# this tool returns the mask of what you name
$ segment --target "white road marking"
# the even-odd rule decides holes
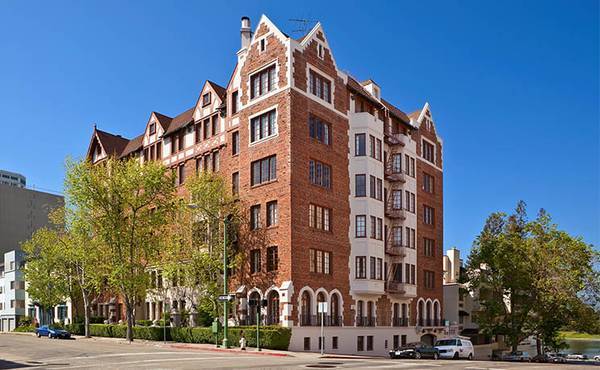
[[[187,351],[183,352],[175,351],[169,352],[127,352],[121,353],[103,354],[88,356],[64,357],[48,359],[39,360],[37,361],[44,362],[63,360],[93,359],[112,357],[138,356],[153,355],[168,355],[187,354],[191,354],[204,355],[204,353],[192,352]]]
[[[133,365],[137,364],[148,363],[165,362],[166,359],[150,359],[146,360],[141,360],[125,362],[121,362],[108,364],[103,364],[103,367],[107,365],[114,365],[119,367],[123,365]],[[171,360],[182,361],[195,361],[200,360],[227,359],[231,359],[231,357],[207,357],[203,358],[195,357],[190,357],[186,358],[174,358]],[[97,365],[91,364],[85,364],[87,365],[82,365],[68,366],[67,368],[71,369],[76,368],[84,368],[97,367]]]

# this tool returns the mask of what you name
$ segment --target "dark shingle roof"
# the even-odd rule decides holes
[[[179,115],[172,119],[168,128],[162,136],[166,136],[186,126],[193,121],[193,113],[196,107],[192,107]]]
[[[226,95],[227,93],[225,88],[209,80],[206,81],[208,82],[215,91],[221,100],[221,101],[225,102],[226,100]]]
[[[409,123],[410,121],[409,117],[406,114],[406,113],[397,108],[390,103],[386,101],[386,100],[382,98],[381,101],[391,114],[395,116],[399,119],[406,123]]]
[[[348,88],[359,94],[378,106],[379,106],[383,105],[376,99],[358,82],[355,79],[348,75],[348,80],[347,84]]]
[[[163,131],[167,131],[171,123],[172,119],[172,118],[162,114],[155,111],[153,112],[152,112],[156,117],[160,124],[163,129]]]
[[[107,155],[120,155],[128,144],[129,140],[120,136],[121,135],[115,135],[101,130],[95,129],[97,136]]]
[[[143,140],[144,134],[142,134],[130,140],[129,141],[125,147],[119,157],[123,157],[128,155],[142,148],[143,144]]]

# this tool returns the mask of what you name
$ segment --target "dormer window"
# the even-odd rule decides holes
[[[257,72],[250,77],[251,86],[251,90],[250,94],[252,99],[264,95],[269,92],[276,88],[275,75],[275,65],[270,65],[272,66],[267,67],[262,70]]]
[[[211,94],[209,91],[202,96],[202,106],[204,107],[210,104],[211,102]]]
[[[156,127],[155,123],[151,123],[149,126],[149,135],[152,135],[156,133]]]

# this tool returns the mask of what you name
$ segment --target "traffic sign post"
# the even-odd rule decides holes
[[[321,355],[325,354],[324,353],[325,342],[324,331],[324,315],[328,310],[328,306],[327,302],[319,302],[318,305],[318,313],[320,313],[321,317],[321,338],[320,342],[321,346]]]

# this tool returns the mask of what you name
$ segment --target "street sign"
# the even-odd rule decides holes
[[[221,295],[218,297],[218,301],[221,302],[231,302],[235,300],[235,296],[233,295]]]
[[[328,303],[326,302],[319,302],[318,305],[318,313],[327,313],[328,311]]]

